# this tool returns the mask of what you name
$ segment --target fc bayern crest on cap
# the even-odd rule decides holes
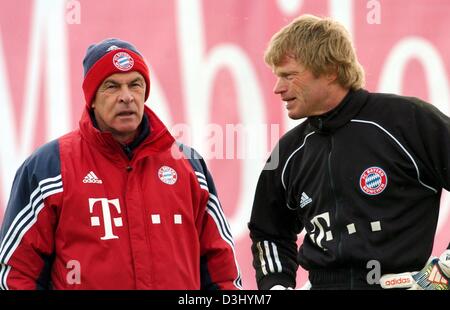
[[[122,71],[126,71],[130,70],[133,66],[134,65],[134,61],[133,59],[128,53],[124,52],[119,52],[115,54],[113,58],[113,63],[115,67]]]
[[[159,170],[158,172],[158,176],[162,182],[166,184],[171,185],[175,184],[177,180],[177,174],[175,170],[170,167],[166,166],[162,166]]]
[[[370,167],[363,172],[360,178],[360,187],[363,192],[369,195],[377,195],[384,191],[387,185],[387,176],[384,170],[378,167]]]

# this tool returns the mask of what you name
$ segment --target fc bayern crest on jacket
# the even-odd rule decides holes
[[[384,191],[387,185],[387,176],[384,170],[378,167],[370,167],[363,172],[360,178],[360,187],[363,192],[369,195],[377,195]]]
[[[159,169],[158,174],[158,175],[161,181],[166,184],[171,185],[175,184],[177,180],[177,174],[175,170],[170,167],[166,166],[163,166]]]
[[[128,53],[124,52],[119,52],[115,54],[113,58],[113,63],[115,67],[122,71],[128,71],[132,68],[134,64],[134,60],[133,59]]]

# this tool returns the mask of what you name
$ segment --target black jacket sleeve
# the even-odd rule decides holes
[[[296,275],[298,264],[296,259],[297,255],[297,244],[296,246],[297,235],[302,228],[296,216],[296,212],[288,208],[283,186],[281,180],[281,175],[283,167],[282,159],[277,163],[274,170],[272,164],[279,159],[277,146],[273,152],[261,174],[257,185],[249,227],[252,243],[253,265],[256,271],[256,276],[257,284],[259,289],[269,289],[275,285],[279,284],[288,287],[295,287],[296,283]]]
[[[413,130],[406,131],[406,137],[412,145],[416,147],[414,152],[420,155],[422,162],[424,162],[426,167],[427,177],[432,179],[434,185],[439,188],[443,188],[450,191],[450,118],[444,114],[433,105],[422,101],[418,99],[414,99],[416,103],[414,111],[414,117],[416,125]]]
[[[433,105],[415,98],[410,98],[414,103],[412,111],[409,116],[415,125],[403,130],[405,139],[415,155],[419,157],[422,166],[420,170],[424,181],[438,190],[438,193],[443,188],[450,192],[450,118],[444,114]],[[449,243],[448,249],[450,249]]]

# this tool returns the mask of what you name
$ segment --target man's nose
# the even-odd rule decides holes
[[[287,87],[285,82],[280,78],[278,78],[273,89],[273,92],[276,94],[280,94],[287,91]]]
[[[120,90],[119,97],[119,101],[121,102],[128,103],[132,101],[133,99],[132,93],[131,92],[128,86],[124,85],[123,85]]]

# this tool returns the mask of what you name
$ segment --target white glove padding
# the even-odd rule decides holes
[[[435,257],[431,257],[427,262],[424,268],[418,272],[408,272],[397,274],[389,274],[383,275],[380,279],[380,284],[383,289],[400,288],[406,288],[410,290],[450,290],[449,284],[450,272],[450,250],[446,250],[439,258]]]
[[[271,288],[269,289],[272,290],[292,290],[292,288],[291,287],[287,287],[280,285],[276,285]]]
[[[281,285],[276,285],[269,289],[272,290],[310,290],[311,288],[311,284],[309,280],[302,286],[303,287],[297,288],[285,287]]]

